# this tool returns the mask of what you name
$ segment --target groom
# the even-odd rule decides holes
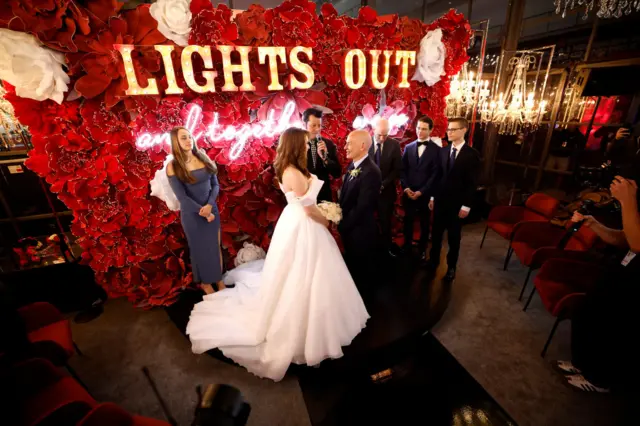
[[[342,219],[338,227],[345,249],[345,260],[353,278],[361,293],[373,278],[373,269],[371,265],[375,263],[376,248],[378,241],[378,231],[375,219],[375,212],[377,208],[381,186],[381,173],[379,169],[368,155],[372,142],[371,137],[367,131],[357,130],[350,133],[347,138],[346,147],[347,158],[352,161],[345,174],[339,200],[342,211]]]

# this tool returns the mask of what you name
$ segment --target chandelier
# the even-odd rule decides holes
[[[566,16],[567,10],[573,9],[577,6],[586,8],[582,19],[587,19],[590,12],[596,7],[596,15],[600,18],[619,18],[624,15],[628,15],[635,11],[640,11],[640,0],[558,0],[554,0],[557,15],[561,13],[563,18]]]
[[[460,72],[453,77],[450,83],[450,93],[446,98],[447,105],[446,110],[446,116],[450,118],[453,117],[465,117],[469,118],[473,112],[473,108],[476,103],[481,104],[486,100],[490,92],[488,88],[488,81],[480,81],[480,75],[468,70],[468,63],[465,63]]]
[[[547,111],[548,102],[544,97],[552,59],[555,46],[549,46],[539,49],[518,51],[510,58],[504,71],[511,72],[505,91],[500,92],[497,99],[485,99],[479,108],[482,124],[494,123],[500,134],[515,134],[523,130],[535,130]],[[501,71],[506,51],[501,53],[500,68],[497,74],[499,80],[503,77]],[[546,72],[542,68],[543,59],[550,50]],[[493,87],[500,88],[500,81]],[[542,82],[538,88],[539,81]]]

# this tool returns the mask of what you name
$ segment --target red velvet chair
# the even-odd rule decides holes
[[[530,303],[534,294],[537,289],[543,304],[547,311],[557,318],[542,351],[540,356],[544,357],[561,320],[572,318],[573,314],[587,292],[592,289],[604,270],[597,262],[588,262],[572,259],[556,259],[546,261],[534,280],[534,288],[525,307],[525,311]],[[583,256],[584,260],[588,260],[588,256]]]
[[[2,401],[11,405],[3,410],[3,415],[8,415],[20,426],[35,426],[46,421],[46,424],[74,424],[81,419],[97,404],[84,388],[72,378],[64,374],[47,359],[36,358],[22,362],[11,367],[8,373],[3,376],[1,382],[3,393],[10,395],[9,401]]]
[[[480,248],[482,248],[489,229],[491,229],[507,240],[511,240],[514,231],[520,222],[535,221],[541,221],[545,222],[551,219],[555,213],[559,204],[559,200],[541,193],[534,193],[526,201],[524,206],[496,206],[491,210],[481,243]]]
[[[102,403],[97,406],[82,419],[76,426],[172,426],[164,421],[154,419],[140,416],[132,415],[117,405],[112,403]]]
[[[48,359],[56,365],[64,366],[69,372],[80,384],[84,385],[75,372],[69,365],[68,360],[76,353],[83,355],[73,340],[69,320],[65,319],[55,306],[45,302],[37,302],[18,309],[19,314],[24,322],[29,341],[35,346],[38,354]]]
[[[507,263],[514,252],[522,264],[528,267],[528,272],[518,299],[521,300],[533,270],[539,269],[546,260],[553,258],[581,258],[583,253],[593,247],[597,240],[597,235],[587,227],[583,226],[569,238],[564,247],[559,247],[559,245],[567,235],[569,228],[574,224],[570,221],[565,228],[553,225],[548,222],[522,222],[515,231],[510,246],[511,250],[507,258]]]

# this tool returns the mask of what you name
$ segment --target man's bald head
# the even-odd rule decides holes
[[[363,130],[355,130],[348,135],[345,147],[346,148],[347,158],[348,158],[354,161],[357,161],[366,155],[372,143],[371,137],[367,131]]]
[[[390,125],[388,119],[384,118],[379,118],[376,122],[374,130],[374,138],[377,143],[383,143],[387,138],[389,134],[390,130]]]

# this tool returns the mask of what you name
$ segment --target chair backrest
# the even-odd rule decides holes
[[[596,242],[598,238],[594,231],[593,231],[586,226],[581,226],[579,230],[573,234],[567,243],[564,249],[570,250],[574,250],[583,251],[588,250],[593,247]]]
[[[542,193],[534,193],[529,197],[525,203],[526,208],[545,217],[549,219],[553,217],[557,210],[560,201],[552,197]]]
[[[113,403],[108,402],[106,403],[102,403],[97,406],[75,425],[78,426],[131,426],[133,423],[133,416],[120,407]]]

